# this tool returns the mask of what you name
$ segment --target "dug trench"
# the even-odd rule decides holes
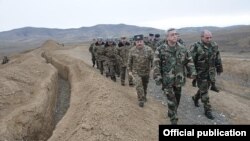
[[[149,98],[147,103],[143,109],[138,106],[135,89],[127,86],[123,87],[100,75],[98,71],[87,64],[82,60],[71,56],[70,51],[73,48],[67,49],[61,48],[56,41],[47,41],[42,47],[33,51],[15,56],[8,64],[0,68],[1,73],[0,98],[0,140],[23,140],[27,141],[40,140],[100,140],[158,140],[158,125],[167,123],[163,105],[153,99]],[[57,92],[62,90],[66,95],[60,96]],[[60,112],[59,107],[64,107]]]
[[[99,71],[90,65],[90,56],[86,45],[81,45],[73,47],[61,47],[56,41],[46,41],[42,47],[33,51],[18,56],[5,66],[0,68],[0,91],[0,109],[0,140],[47,140],[51,141],[66,140],[70,141],[73,140],[112,140],[158,140],[158,125],[163,124],[170,124],[167,115],[166,100],[159,88],[150,80],[148,93],[149,93],[148,101],[143,109],[138,106],[135,88],[127,86],[121,86],[119,82],[114,82],[101,75]],[[211,100],[213,103],[216,120],[209,120],[204,117],[202,107],[194,109],[191,97],[198,89],[190,86],[192,81],[188,80],[188,85],[184,87],[181,104],[178,110],[180,120],[180,124],[219,124],[242,123],[249,123],[248,112],[247,108],[249,103],[238,101],[238,97],[236,98],[222,91],[219,95],[211,92]],[[232,102],[236,103],[237,108],[229,108]],[[63,95],[59,99],[58,91],[62,91]],[[227,113],[235,113],[233,118]],[[60,112],[59,107],[64,107]],[[236,113],[244,113],[241,115]],[[218,101],[218,98],[223,99]]]
[[[70,96],[70,85],[67,79],[67,70],[58,70],[49,61],[40,56],[42,55],[43,49],[40,49],[17,55],[12,57],[12,61],[6,65],[0,67],[0,74],[1,72],[0,81],[0,126],[0,140],[6,140],[10,141],[19,140],[25,141],[42,140],[47,140],[51,136],[56,124],[60,121],[66,112],[69,106]],[[60,69],[59,64],[56,65]]]

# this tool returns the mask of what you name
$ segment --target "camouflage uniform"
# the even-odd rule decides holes
[[[126,42],[124,45],[121,41],[118,45],[119,46],[118,50],[118,54],[121,58],[121,60],[119,62],[120,68],[121,80],[121,84],[124,85],[125,85],[125,79],[126,75],[127,63],[129,51],[131,48],[131,46],[129,42]],[[129,76],[128,75],[129,85],[133,85],[132,78],[133,77]]]
[[[147,90],[147,86],[149,81],[149,75],[151,67],[151,63],[153,59],[153,52],[151,48],[145,45],[144,44],[144,48],[140,49],[139,49],[135,46],[131,48],[129,52],[128,63],[128,71],[133,73],[133,80],[135,83],[136,88],[137,92],[138,100],[139,102],[143,102],[146,101]]]
[[[89,52],[91,53],[91,57],[92,59],[91,58],[93,66],[94,67],[96,63],[96,58],[94,54],[94,50],[93,50],[95,43],[92,43],[89,48]],[[97,67],[98,69],[98,64]]]
[[[113,81],[116,81],[115,70],[116,65],[118,57],[116,45],[114,42],[110,45],[109,46],[108,41],[105,45],[104,52],[105,59],[104,64],[104,71],[107,77],[109,77],[110,76]]]
[[[104,55],[104,42],[100,42],[102,43],[100,45],[97,41],[94,45],[93,50],[94,50],[94,54],[96,57],[97,62],[97,66],[98,66],[101,73],[102,74],[103,74],[104,68],[103,69],[103,64],[105,60],[106,57]]]
[[[7,56],[4,56],[2,62],[2,64],[5,64],[9,62],[9,60]]]
[[[197,82],[199,90],[193,98],[193,99],[196,103],[196,106],[198,106],[198,101],[201,97],[201,100],[204,104],[204,108],[205,114],[209,112],[211,113],[211,106],[209,102],[208,90],[210,83],[215,81],[216,70],[218,74],[219,73],[223,72],[223,69],[219,50],[218,49],[218,45],[214,42],[209,43],[211,44],[206,45],[201,41],[194,43],[191,47],[191,51],[196,69],[197,73]]]
[[[154,52],[158,46],[158,42],[160,42],[160,34],[155,34],[155,37],[150,46],[151,47]]]
[[[158,47],[155,52],[154,63],[154,69],[153,76],[156,81],[157,85],[162,84],[163,89],[164,93],[167,97],[168,101],[168,115],[171,121],[171,123],[177,123],[178,119],[177,114],[177,109],[180,101],[181,95],[181,88],[185,83],[186,71],[186,69],[191,76],[196,76],[196,73],[191,54],[184,46],[177,42],[176,46],[174,47],[170,47],[165,43]]]

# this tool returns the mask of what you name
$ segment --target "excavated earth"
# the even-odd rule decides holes
[[[87,44],[83,44],[75,46],[64,46],[54,41],[49,40],[38,49],[21,54],[13,56],[8,64],[0,65],[0,140],[26,140],[30,141],[37,140],[62,141],[94,141],[98,140],[105,141],[130,140],[149,141],[158,140],[158,126],[161,124],[170,124],[169,119],[165,117],[167,114],[166,99],[159,87],[155,86],[153,80],[150,80],[148,93],[149,93],[148,101],[142,109],[138,106],[135,88],[127,86],[121,86],[118,79],[116,83],[101,75],[97,69],[91,66],[90,57]],[[203,108],[195,108],[190,97],[198,90],[190,86],[191,82],[189,79],[186,87],[184,87],[180,105],[178,112],[180,119],[180,124],[249,124],[250,120],[249,99],[244,98],[229,94],[225,90],[218,93],[210,92],[211,101],[216,120],[209,120],[204,117]]]

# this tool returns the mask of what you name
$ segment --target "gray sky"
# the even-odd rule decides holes
[[[28,26],[52,28],[77,28],[85,26],[92,26],[98,24],[117,24],[121,23],[140,26],[145,26],[163,29],[167,29],[171,27],[180,28],[180,27],[207,26],[227,26],[239,24],[243,24],[250,25],[250,0],[170,0],[94,0],[0,0],[0,31],[4,31]]]

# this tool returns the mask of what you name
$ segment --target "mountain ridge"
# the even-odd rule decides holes
[[[158,33],[164,36],[165,30],[149,27],[142,27],[134,25],[118,24],[99,24],[94,26],[86,27],[74,28],[64,29],[54,28],[32,27],[26,27],[0,32],[0,48],[1,52],[10,52],[15,49],[22,50],[35,48],[41,46],[44,41],[49,40],[55,40],[61,43],[68,44],[78,44],[83,42],[92,40],[93,38],[100,37],[106,38],[109,37],[115,37],[126,36],[131,37],[136,34],[142,34],[147,35],[150,33]],[[210,30],[214,35],[214,40],[220,44],[225,51],[234,49],[235,45],[239,47],[241,51],[250,51],[250,42],[247,41],[250,39],[250,25],[234,25],[236,26],[222,27],[209,26],[199,27],[186,27],[178,29],[180,33],[182,38],[189,44],[196,41],[200,39],[200,32],[205,29]]]

